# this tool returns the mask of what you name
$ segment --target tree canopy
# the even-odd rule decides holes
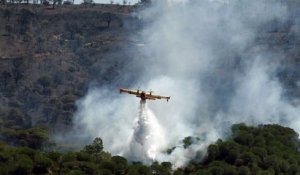
[[[220,140],[208,146],[206,155],[200,163],[193,160],[185,167],[172,170],[172,164],[169,162],[154,162],[150,165],[144,165],[141,163],[132,163],[122,156],[111,156],[110,153],[103,151],[103,140],[97,136],[91,144],[85,146],[82,150],[75,152],[62,152],[50,151],[50,152],[24,147],[18,147],[10,146],[3,142],[0,142],[0,175],[41,174],[76,174],[80,175],[89,174],[95,175],[102,174],[109,175],[113,174],[118,175],[139,175],[143,174],[148,175],[185,175],[189,174],[194,175],[257,175],[296,175],[300,173],[300,156],[298,150],[299,145],[298,134],[289,128],[278,125],[261,125],[257,127],[246,126],[245,124],[237,124],[232,126],[232,132],[231,137],[227,140]],[[193,137],[186,137],[184,140],[187,146],[192,142]]]

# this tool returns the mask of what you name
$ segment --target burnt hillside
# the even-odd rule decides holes
[[[111,84],[114,80],[126,67],[126,61],[132,56],[126,50],[134,46],[134,42],[129,40],[129,35],[138,30],[139,22],[131,13],[135,10],[133,6],[107,5],[82,6],[78,5],[61,6],[54,9],[42,6],[32,5],[14,5],[0,8],[0,118],[2,137],[13,138],[11,132],[27,129],[44,123],[52,128],[51,132],[67,130],[72,120],[72,115],[76,109],[75,101],[86,93],[87,89],[91,82],[98,85]]]

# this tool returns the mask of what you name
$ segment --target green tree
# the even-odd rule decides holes
[[[172,168],[172,166],[171,162],[162,162],[161,165],[164,169],[166,172],[171,172]]]
[[[44,174],[49,173],[49,169],[52,165],[52,160],[48,158],[43,154],[36,154],[34,158],[35,164],[33,171],[34,174]]]
[[[115,174],[116,166],[116,164],[114,162],[110,161],[105,161],[101,163],[101,168],[104,169],[110,170],[111,172]]]
[[[242,166],[238,168],[238,175],[251,175],[251,173],[250,169],[246,166]]]
[[[182,169],[178,169],[176,170],[175,170],[173,174],[176,175],[184,175],[184,171]]]
[[[256,155],[259,156],[259,157],[261,160],[265,159],[263,158],[267,156],[267,151],[263,148],[265,147],[254,147],[250,150]]]
[[[208,161],[212,161],[216,159],[219,155],[219,149],[217,145],[213,144],[212,144],[208,146],[207,153],[208,153],[207,157]]]
[[[37,126],[26,130],[22,130],[18,132],[19,136],[18,134],[19,139],[24,139],[22,140],[26,141],[26,144],[22,146],[27,146],[34,149],[41,149],[48,145],[52,144],[50,139],[49,132],[49,128],[47,127],[41,126]]]
[[[116,164],[115,169],[116,173],[115,174],[119,175],[124,174],[125,174],[125,173],[127,166],[127,161],[124,157],[118,156],[114,156],[110,159],[114,162],[115,166]]]
[[[186,137],[183,139],[183,146],[185,149],[189,147],[191,144],[192,146],[193,140],[194,139],[190,136]]]
[[[113,175],[113,173],[108,169],[100,169],[100,175]]]
[[[151,166],[152,173],[156,175],[169,175],[171,171],[172,164],[169,162],[162,162],[160,165],[158,162],[154,162]]]
[[[236,175],[237,173],[235,166],[230,165],[226,165],[225,167],[224,165],[224,175]]]
[[[69,162],[76,161],[76,153],[70,152],[68,153],[64,153],[66,154],[62,155],[59,161],[61,163]]]
[[[20,154],[18,155],[16,155],[14,159],[15,159],[15,161],[13,165],[14,165],[14,167],[10,172],[9,174],[16,175],[25,175],[30,174],[33,168],[33,162],[31,158],[30,160],[30,157],[26,155]]]
[[[210,171],[212,175],[223,175],[224,173],[224,169],[222,167],[218,166],[213,166],[209,168],[209,172]]]
[[[61,159],[59,158],[63,155],[61,153],[54,151],[50,151],[52,152],[48,152],[47,151],[46,156],[52,160],[53,162],[57,162]]]
[[[96,137],[91,145],[86,145],[83,150],[83,151],[88,153],[91,154],[101,153],[103,150],[103,142],[101,138],[97,137],[97,139]]]

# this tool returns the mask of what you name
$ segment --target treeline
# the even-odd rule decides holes
[[[64,4],[67,5],[74,4],[74,0],[0,0],[0,4],[36,4],[48,5],[52,4],[53,6],[53,8],[55,4],[60,5]],[[131,1],[129,0],[122,0],[122,5],[137,5],[147,4],[151,3],[151,0],[138,0],[140,1],[136,4],[131,4]],[[82,0],[81,4],[95,4],[94,0]],[[119,3],[117,3],[113,0],[108,1],[110,2],[108,3],[113,4],[119,5]]]
[[[82,175],[86,174],[93,175],[172,175],[170,174],[179,175],[249,175],[295,175],[300,174],[300,162],[298,134],[291,129],[277,125],[262,125],[258,127],[250,127],[243,124],[232,125],[232,136],[226,141],[219,140],[208,147],[207,154],[201,162],[192,161],[185,167],[172,170],[172,164],[168,162],[159,163],[154,161],[149,167],[138,162],[131,163],[123,157],[119,156],[112,156],[110,153],[103,151],[103,144],[101,138],[95,138],[92,144],[85,146],[82,150],[75,152],[66,152],[64,153],[52,151],[48,152],[25,147],[16,147],[10,146],[4,143],[0,143],[0,175],[52,174],[59,174]]]
[[[66,1],[60,0],[0,0],[0,4],[4,5],[8,4],[12,5],[16,4],[14,5],[21,4],[35,4],[48,5],[52,4],[54,8],[54,5],[70,4],[74,4],[74,0],[64,0]],[[82,3],[93,3],[93,0],[83,0]]]
[[[118,175],[127,174],[135,175],[146,174],[171,174],[171,163],[167,162],[164,162],[160,164],[156,162],[149,166],[142,165],[141,163],[137,163],[129,164],[125,158],[120,156],[111,156],[111,154],[103,151],[103,146],[101,138],[96,138],[92,144],[86,146],[81,150],[77,152],[69,152],[65,153],[55,152],[45,152],[25,147],[12,147],[0,142],[0,175],[20,175],[43,174],[86,175],[110,175],[114,174]]]
[[[52,5],[52,9],[53,8],[57,5],[70,5],[75,4],[75,1],[73,0],[0,0],[0,5],[5,5],[10,4],[8,5],[26,4],[30,4],[43,5],[47,6]],[[95,4],[94,0],[82,0],[80,3],[84,5],[95,5],[96,3]],[[122,5],[131,5],[129,1],[125,0],[123,0]],[[110,4],[114,4],[114,1],[111,0]]]
[[[209,146],[207,152],[207,156],[202,163],[190,163],[185,170],[186,174],[220,175],[296,175],[300,174],[300,164],[299,143],[298,134],[292,129],[276,125],[262,125],[258,127],[250,127],[243,124],[232,125],[232,135],[230,139],[226,141],[219,140],[215,143]]]

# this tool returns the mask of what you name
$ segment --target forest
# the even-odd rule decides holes
[[[256,127],[250,126],[243,124],[236,124],[231,127],[232,133],[225,141],[220,139],[208,146],[206,156],[201,160],[192,160],[184,167],[173,167],[170,162],[163,162],[159,163],[154,161],[149,165],[144,165],[140,162],[129,162],[126,158],[116,155],[112,155],[108,152],[103,151],[103,143],[101,138],[95,138],[93,142],[87,145],[81,151],[65,152],[58,152],[51,149],[47,151],[35,148],[35,145],[24,147],[18,147],[9,145],[4,142],[0,142],[0,174],[5,175],[54,174],[82,175],[86,174],[93,175],[168,175],[241,175],[296,175],[300,173],[299,135],[292,129],[278,125],[260,125]],[[189,147],[191,143],[185,138],[185,148]]]

